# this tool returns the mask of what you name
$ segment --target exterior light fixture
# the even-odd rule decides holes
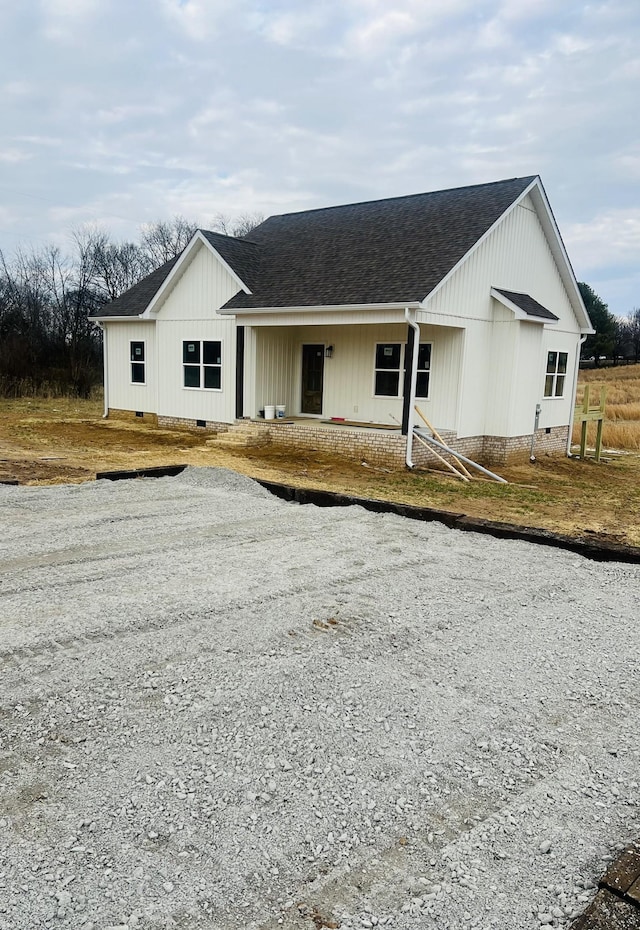
[[[334,346],[330,345],[325,348],[325,357],[328,358],[333,358]]]

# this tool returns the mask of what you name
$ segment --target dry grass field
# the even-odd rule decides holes
[[[511,523],[539,527],[592,540],[598,538],[640,547],[640,366],[584,372],[580,384],[608,385],[608,399],[604,441],[606,451],[600,464],[593,461],[541,456],[534,465],[527,462],[499,470],[510,484],[502,485],[479,480],[465,486],[442,473],[387,471],[315,453],[292,454],[274,446],[227,448],[205,433],[154,428],[143,420],[102,420],[102,402],[53,399],[0,400],[0,479],[32,484],[45,484],[93,480],[97,471],[148,467],[156,465],[185,464],[227,467],[254,478],[429,507]]]
[[[578,386],[577,403],[583,402],[585,384],[590,386],[590,403],[595,404],[599,397],[600,389],[606,386],[606,417],[603,430],[603,443],[605,448],[623,450],[640,450],[640,365],[589,370],[581,372]],[[579,441],[579,427],[574,431],[573,442]]]

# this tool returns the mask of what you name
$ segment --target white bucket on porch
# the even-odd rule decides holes
[[[265,420],[271,420],[275,419],[275,409],[276,409],[274,405],[265,405],[264,410],[264,416]]]
[[[286,414],[286,405],[275,405],[275,418],[284,418]]]

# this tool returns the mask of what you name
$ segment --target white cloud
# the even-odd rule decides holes
[[[636,267],[640,250],[640,207],[636,208],[618,209],[598,214],[585,222],[570,224],[564,229],[564,239],[575,266],[591,269],[600,269],[608,265],[620,266],[632,261]]]
[[[78,32],[81,28],[86,27],[87,22],[99,12],[99,0],[40,0],[40,5],[43,21],[44,35],[51,40],[75,44],[78,39]]]
[[[161,8],[166,18],[172,23],[176,25],[192,40],[203,42],[214,36],[220,31],[224,17],[228,15],[231,19],[236,20],[239,9],[245,5],[241,0],[161,0]]]
[[[257,209],[267,213],[406,193],[540,172],[564,230],[572,229],[571,258],[620,261],[637,267],[630,205],[640,203],[640,151],[634,115],[640,93],[640,24],[633,0],[558,3],[552,0],[272,0],[47,0],[10,6],[1,2],[0,56],[4,64],[2,165],[4,210],[20,217],[19,228],[0,212],[0,247],[57,233],[68,222],[102,220],[118,234],[133,235],[140,222],[179,212],[206,222],[209,214]]]
[[[28,153],[16,148],[7,148],[5,149],[0,149],[0,162],[3,162],[7,164],[17,164],[17,163],[29,160],[32,156]]]

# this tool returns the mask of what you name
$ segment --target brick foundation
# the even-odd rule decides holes
[[[374,465],[399,469],[405,466],[406,438],[396,431],[318,426],[283,423],[277,425],[273,422],[241,420],[236,424],[249,434],[253,433],[258,443],[270,442],[294,450],[316,451]],[[529,460],[532,435],[513,437],[480,436],[457,439],[454,432],[442,431],[442,439],[455,450],[476,462],[490,467]],[[217,432],[233,431],[233,424],[207,420],[204,427],[198,426],[195,419],[164,416],[143,412],[144,421],[162,427]],[[548,434],[544,428],[537,431],[534,449],[535,456],[547,454],[565,454],[569,427],[553,427]],[[429,448],[414,438],[412,458],[416,466],[443,468],[442,464]],[[109,416],[115,419],[136,419],[135,412],[109,408]]]
[[[108,408],[108,418],[118,420],[131,420],[142,419],[147,424],[154,425],[158,425],[158,416],[154,413],[143,411],[139,411],[142,413],[142,417],[138,417],[135,411],[119,409],[120,408]]]
[[[157,422],[159,427],[168,428],[177,428],[198,431],[208,430],[215,432],[225,432],[229,430],[230,424],[217,421],[204,421],[206,426],[198,426],[197,420],[189,418],[172,417],[158,415]]]
[[[369,464],[397,468],[405,467],[406,438],[399,433],[382,430],[331,429],[306,425],[286,424],[277,426],[255,423],[251,426],[262,432],[266,431],[271,442],[288,448],[322,452],[355,460],[365,461]],[[531,436],[505,437],[475,436],[458,439],[451,433],[443,433],[442,438],[454,449],[479,464],[496,466],[528,460],[531,446]],[[566,450],[568,427],[556,427],[548,434],[544,429],[537,431],[534,453],[537,457],[543,454],[563,454]],[[441,463],[431,451],[414,438],[412,457],[414,464],[425,467],[442,467]]]

